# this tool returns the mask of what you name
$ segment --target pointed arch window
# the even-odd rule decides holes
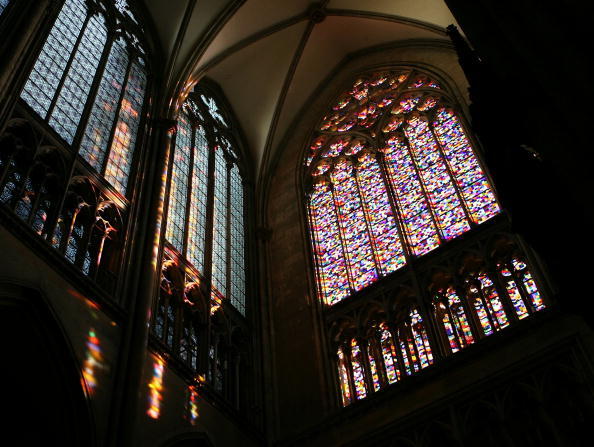
[[[452,355],[546,307],[543,296],[517,244],[503,237],[496,248],[486,249],[488,231],[505,225],[495,195],[456,105],[448,91],[429,74],[406,68],[363,74],[342,93],[318,125],[307,150],[304,163],[307,212],[317,294],[331,331],[350,323],[330,338],[332,344],[338,343],[336,362],[341,403],[345,406],[379,392],[385,387],[408,379],[435,364],[440,357]],[[459,251],[464,244],[474,246],[461,265],[444,270],[436,269],[440,254],[449,247]],[[464,243],[449,243],[466,234]],[[406,286],[407,281],[415,285],[414,291]],[[383,286],[369,287],[380,280]],[[336,305],[347,300],[349,305]],[[492,219],[492,225],[482,225]]]
[[[154,306],[152,332],[160,348],[189,368],[188,380],[194,380],[198,374],[205,379],[203,384],[240,410],[248,409],[247,394],[242,387],[250,380],[250,358],[246,335],[246,242],[245,238],[246,210],[245,166],[239,156],[240,149],[230,110],[222,105],[224,100],[214,84],[203,80],[189,95],[180,110],[170,153],[168,195],[165,219],[162,285]],[[191,285],[171,287],[171,281],[165,274],[172,265],[178,277],[192,277]]]
[[[332,305],[402,267],[413,258],[423,255],[491,218],[500,211],[492,189],[468,138],[463,125],[445,91],[427,75],[409,70],[376,73],[360,78],[346,91],[323,119],[311,144],[305,163],[311,188],[308,203],[319,296],[325,304]]]
[[[143,34],[126,1],[120,1],[115,3],[101,0],[66,0],[59,13],[21,93],[22,100],[40,117],[98,173],[122,195],[126,195],[145,99],[148,80],[144,50],[139,38]]]
[[[209,93],[198,88],[184,104],[180,115],[173,153],[172,169],[165,239],[211,287],[211,296],[215,304],[227,299],[235,309],[244,315],[246,310],[245,261],[245,193],[243,169],[238,155],[238,147],[222,109]]]

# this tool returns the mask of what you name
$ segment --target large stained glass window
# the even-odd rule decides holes
[[[316,291],[336,347],[336,372],[341,405],[348,406],[433,367],[440,358],[451,356],[545,308],[543,295],[518,245],[505,238],[487,249],[490,232],[509,223],[503,218],[494,219],[500,212],[500,207],[456,105],[446,87],[430,75],[414,69],[402,68],[361,75],[340,95],[317,126],[308,147],[304,163],[307,213],[314,264]],[[462,265],[443,269],[443,262],[452,263],[457,255]]]
[[[168,243],[186,260],[187,264],[211,286],[212,308],[218,307],[225,299],[242,314],[246,312],[245,265],[245,202],[242,170],[234,137],[229,126],[230,119],[226,117],[214,98],[198,87],[184,104],[179,119],[173,154],[167,223],[165,237]]]
[[[396,70],[375,73],[360,77],[341,96],[322,120],[310,145],[305,164],[311,186],[308,203],[319,298],[327,305],[335,304],[404,266],[416,257],[424,255],[498,214],[500,210],[491,187],[447,92],[431,77],[413,70]]]
[[[100,0],[66,0],[46,40],[21,94],[21,98],[37,114],[69,145],[78,150],[83,159],[122,195],[126,195],[129,176],[141,118],[147,84],[147,77],[143,51],[139,38],[134,34],[141,32],[126,2],[116,3]],[[127,28],[123,34],[121,28]]]

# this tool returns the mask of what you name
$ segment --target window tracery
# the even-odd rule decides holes
[[[389,385],[402,382],[439,362],[441,358],[452,355],[544,308],[543,294],[513,236],[502,236],[490,251],[486,249],[488,229],[506,226],[494,193],[448,91],[429,74],[410,69],[396,69],[361,75],[338,99],[316,129],[305,157],[308,220],[312,246],[317,290],[330,331],[340,402],[346,406],[380,392]],[[458,252],[462,242],[454,243],[455,239],[480,246],[474,255],[466,255],[458,266],[443,270],[434,265],[440,257]],[[381,286],[369,287],[380,280]]]
[[[12,117],[7,123],[0,138],[0,195],[2,208],[10,211],[95,284],[115,300],[125,238],[126,220],[130,205],[125,196],[132,191],[128,184],[145,101],[147,85],[146,63],[147,55],[143,48],[141,28],[132,20],[132,5],[121,1],[121,10],[116,9],[113,3],[100,0],[66,0],[54,19],[36,60],[26,78]]]
[[[66,0],[48,36],[21,94],[22,100],[38,115],[69,145],[79,152],[84,160],[122,195],[126,195],[129,175],[142,113],[147,85],[147,77],[143,49],[137,34],[140,30],[126,1],[114,4],[100,0]]]
[[[404,266],[411,259],[427,253],[498,214],[499,208],[492,189],[445,91],[427,75],[409,70],[377,72],[360,78],[343,94],[324,118],[312,143],[305,163],[313,185],[309,205],[320,298],[328,305],[334,304]],[[320,197],[332,190],[332,200]],[[325,227],[325,232],[317,231],[317,227]]]
[[[242,372],[249,361],[246,344],[235,339],[244,339],[236,333],[245,333],[246,295],[245,260],[245,199],[244,168],[238,156],[239,151],[231,117],[208,86],[198,85],[183,105],[179,115],[176,135],[172,144],[171,173],[165,231],[165,259],[163,266],[169,269],[174,262],[176,269],[192,276],[192,296],[171,298],[182,286],[172,287],[173,282],[164,272],[159,299],[156,303],[153,322],[153,332],[164,348],[189,367],[193,375],[202,374],[209,388],[239,408],[245,405],[245,394],[238,386],[250,373]],[[191,302],[200,301],[200,324],[190,323],[187,317]],[[184,359],[192,357],[191,365]],[[168,332],[169,327],[179,328]]]

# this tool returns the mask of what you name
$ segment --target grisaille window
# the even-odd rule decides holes
[[[239,374],[239,370],[250,363],[245,343],[237,340],[245,340],[246,290],[246,251],[244,166],[241,159],[233,119],[216,96],[198,84],[183,105],[179,113],[172,149],[166,223],[164,233],[165,245],[160,292],[155,304],[152,331],[162,348],[173,354],[195,373],[204,373],[205,379],[212,389],[242,407],[237,384],[247,380],[248,373]]]

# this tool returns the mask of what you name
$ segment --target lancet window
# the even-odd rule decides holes
[[[244,405],[241,385],[248,380],[249,373],[241,373],[250,362],[244,337],[237,334],[246,334],[245,213],[245,196],[244,171],[233,119],[216,92],[216,87],[202,81],[188,97],[181,108],[171,146],[169,187],[164,234],[164,256],[162,278],[159,296],[155,304],[152,331],[160,346],[190,369],[191,377],[202,376],[209,388],[239,407]],[[190,296],[188,286],[173,286],[170,270],[174,270],[179,278],[192,276]]]
[[[210,282],[212,300],[218,304],[227,299],[236,310],[245,315],[246,308],[245,267],[245,253],[244,184],[241,163],[238,157],[238,147],[227,117],[223,117],[223,111],[207,91],[198,90],[185,103],[180,114],[172,159],[172,168],[167,221],[165,239],[196,271],[198,275]]]
[[[409,70],[379,72],[359,78],[339,99],[322,121],[310,146],[305,163],[311,187],[308,203],[319,296],[326,305],[332,305],[401,268],[412,260],[433,250],[497,215],[500,210],[491,187],[452,102],[440,84],[425,74]]]
[[[114,2],[99,0],[66,0],[57,11],[36,59],[22,80],[22,87],[11,118],[7,121],[0,136],[0,205],[3,210],[8,210],[81,272],[108,293],[110,299],[117,299],[117,280],[123,261],[124,245],[132,188],[130,177],[135,159],[134,150],[142,137],[141,124],[146,111],[148,54],[144,50],[144,33],[135,16],[132,4],[125,0]]]
[[[99,0],[66,0],[44,44],[21,93],[22,100],[42,119],[98,173],[120,194],[126,195],[145,100],[147,85],[146,56],[139,37],[143,33],[126,1],[116,3]]]
[[[442,83],[429,74],[413,69],[404,68],[364,74],[344,91],[319,123],[307,150],[304,163],[308,218],[317,296],[334,334],[338,320],[372,302],[386,300],[393,303],[362,326],[354,324],[333,337],[338,386],[343,406],[368,397],[437,363],[440,358],[454,354],[546,307],[542,292],[529,267],[524,253],[516,249],[501,258],[485,253],[481,261],[467,262],[463,268],[430,281],[418,274],[419,267],[426,268],[430,253],[440,254],[456,245],[453,241],[464,235],[467,241],[480,240],[482,229],[504,224],[496,196],[467,131],[458,107]],[[395,299],[386,298],[405,282],[416,284],[416,290]],[[370,287],[381,280],[383,287]],[[357,304],[342,305],[347,300]]]

